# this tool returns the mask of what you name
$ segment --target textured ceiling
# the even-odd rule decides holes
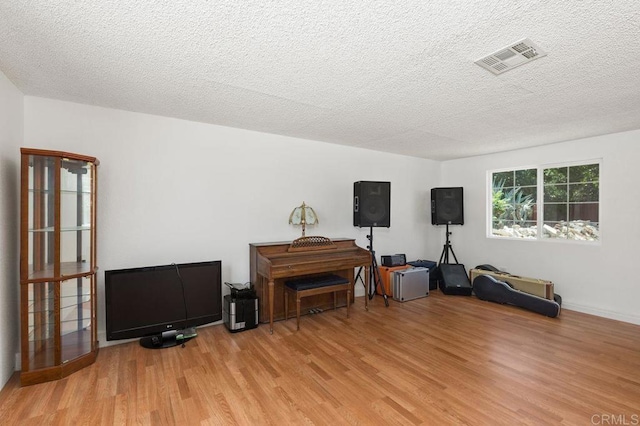
[[[640,3],[636,0],[499,1],[493,0],[407,0],[399,1],[289,0],[277,1],[197,0],[185,2],[115,0],[54,2],[49,0],[0,0],[0,69],[25,94],[192,120],[439,160],[478,155],[640,128]],[[549,54],[498,76],[474,64],[475,60],[528,36]]]

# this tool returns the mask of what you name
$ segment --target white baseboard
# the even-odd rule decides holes
[[[636,315],[622,314],[617,312],[609,311],[582,305],[562,302],[562,309],[566,309],[593,315],[606,318],[612,319],[633,324],[640,325],[640,316]]]

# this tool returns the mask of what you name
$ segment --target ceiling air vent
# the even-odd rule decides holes
[[[525,38],[511,45],[501,49],[487,56],[477,60],[475,63],[497,75],[536,59],[547,55],[547,53],[529,39]]]

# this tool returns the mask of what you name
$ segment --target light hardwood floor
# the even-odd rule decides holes
[[[481,301],[473,297],[446,296],[434,291],[429,297],[405,303],[392,302],[387,309],[377,296],[366,313],[363,298],[357,298],[348,320],[344,308],[302,317],[300,332],[295,332],[295,319],[275,323],[273,336],[266,325],[233,335],[222,325],[200,328],[198,337],[181,347],[158,350],[143,349],[137,342],[102,348],[95,364],[60,381],[20,388],[17,373],[0,393],[0,423],[5,424],[180,424],[232,424],[249,425],[272,424],[436,424],[576,424],[640,424],[640,326],[605,319],[566,310],[556,320],[515,308]]]

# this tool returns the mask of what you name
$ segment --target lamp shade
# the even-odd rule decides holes
[[[302,225],[302,236],[305,237],[305,231],[306,225],[314,225],[318,223],[318,218],[314,210],[303,202],[299,207],[294,208],[290,215],[289,220],[289,224],[298,225]]]

